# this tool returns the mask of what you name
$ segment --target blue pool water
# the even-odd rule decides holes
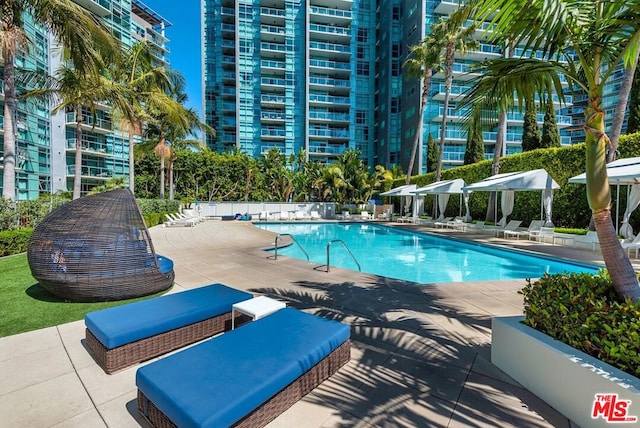
[[[309,255],[311,261],[320,265],[326,265],[326,243],[335,239],[343,240],[361,265],[363,272],[420,283],[477,281],[511,279],[540,278],[544,273],[577,272],[595,273],[599,267],[544,257],[538,257],[525,253],[425,234],[409,232],[375,224],[315,223],[290,224],[259,224],[255,226],[280,234],[290,233]],[[357,270],[357,266],[339,242],[331,245],[331,266]],[[296,244],[278,249],[278,254],[307,260],[303,253]]]

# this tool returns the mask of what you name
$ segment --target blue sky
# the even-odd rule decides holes
[[[201,70],[201,24],[200,1],[188,0],[177,1],[173,0],[142,0],[145,4],[171,22],[173,25],[166,30],[166,35],[170,40],[168,46],[170,50],[169,58],[172,68],[178,70],[185,76],[188,96],[187,107],[194,107],[202,115]]]

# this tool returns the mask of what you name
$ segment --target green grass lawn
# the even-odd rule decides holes
[[[141,298],[114,302],[86,303],[76,303],[65,301],[51,294],[39,284],[32,276],[28,265],[26,253],[0,258],[0,337],[6,336],[83,319],[86,313],[100,309],[111,307],[142,299]]]

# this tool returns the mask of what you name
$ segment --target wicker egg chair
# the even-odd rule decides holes
[[[83,302],[120,300],[148,295],[167,289],[172,285],[175,276],[172,260],[155,254],[151,239],[133,194],[127,189],[119,189],[77,199],[62,206],[48,214],[35,229],[28,243],[28,261],[32,274],[42,286],[55,295],[70,301]]]

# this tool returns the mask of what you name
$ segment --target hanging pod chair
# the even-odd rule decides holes
[[[126,299],[148,295],[167,289],[172,286],[175,275],[172,260],[155,254],[152,242],[140,211],[133,195],[128,189],[118,189],[94,195],[83,197],[65,204],[48,214],[35,229],[28,243],[28,261],[32,274],[44,288],[60,298],[78,302],[109,301]]]

